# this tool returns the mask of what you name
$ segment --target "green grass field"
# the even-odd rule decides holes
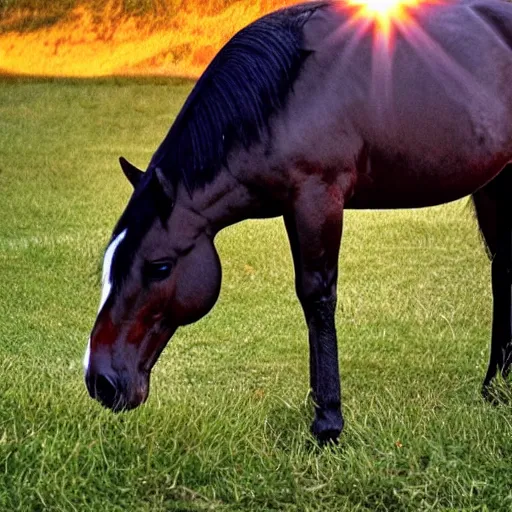
[[[338,447],[319,451],[309,437],[308,368],[306,330],[294,292],[291,260],[282,221],[248,221],[222,232],[217,243],[224,267],[223,289],[217,306],[203,321],[179,331],[154,369],[150,399],[144,407],[127,414],[113,415],[87,396],[80,364],[99,299],[99,268],[103,247],[131,192],[116,163],[121,153],[143,168],[163,137],[193,84],[167,80],[111,80],[95,81],[0,81],[0,510],[99,510],[104,511],[223,510],[339,511],[512,510],[512,407],[486,405],[478,394],[487,363],[491,302],[488,264],[467,200],[430,210],[393,212],[347,212],[342,254],[337,319],[346,428]]]

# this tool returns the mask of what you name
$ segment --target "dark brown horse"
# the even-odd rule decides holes
[[[494,308],[490,364],[484,383],[485,390],[499,370],[505,376],[511,364],[512,170],[505,167],[512,159],[512,4],[498,0],[473,0],[466,2],[425,4],[404,8],[388,25],[352,4],[341,2],[311,2],[270,14],[239,32],[220,52],[197,84],[144,174],[121,158],[122,168],[135,190],[116,227],[105,255],[102,299],[85,358],[87,388],[92,396],[113,410],[132,409],[147,400],[151,368],[178,327],[201,319],[217,301],[221,282],[221,266],[214,245],[215,235],[225,227],[248,218],[283,216],[289,238],[296,272],[296,289],[309,330],[310,380],[315,407],[313,434],[323,442],[337,439],[343,427],[335,323],[337,269],[344,208],[404,208],[434,206],[472,194],[480,226],[492,257]]]

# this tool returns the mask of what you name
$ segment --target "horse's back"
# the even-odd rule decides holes
[[[355,196],[354,205],[364,207],[422,206],[447,201],[470,193],[493,177],[498,168],[512,158],[512,55],[512,4],[498,0],[474,0],[469,2],[426,4],[408,12],[406,17],[396,20],[392,38],[387,41],[372,26],[363,31],[364,21],[354,22],[345,3],[332,2],[318,8],[304,26],[304,49],[313,52],[294,88],[295,93],[278,129],[284,153],[291,159],[299,152],[316,154],[331,164],[338,158],[340,170],[359,160],[359,204]],[[408,198],[404,203],[396,204],[394,198],[389,205],[383,199],[391,182],[397,195]],[[414,191],[412,182],[419,185]],[[465,180],[458,178],[465,172]]]
[[[409,19],[397,21],[394,36],[387,42],[379,40],[378,29],[367,28],[365,32],[360,31],[362,23],[349,23],[347,12],[339,8],[336,2],[316,11],[304,27],[304,46],[315,53],[305,68],[304,85],[322,93],[317,96],[317,101],[331,100],[363,131],[372,131],[372,127],[389,134],[393,124],[399,129],[400,121],[407,125],[421,114],[423,132],[431,120],[433,132],[439,130],[439,120],[451,121],[441,115],[452,110],[458,123],[465,117],[473,124],[479,122],[479,109],[495,116],[494,121],[512,118],[512,42],[512,4],[501,0],[482,0],[469,2],[427,5],[411,12]]]

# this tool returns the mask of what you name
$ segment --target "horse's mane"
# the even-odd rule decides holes
[[[269,119],[278,109],[282,108],[308,54],[302,47],[302,27],[310,14],[322,4],[315,2],[278,11],[258,20],[235,35],[216,56],[197,83],[171,128],[150,162],[149,170],[160,167],[172,183],[184,182],[190,191],[212,180],[221,168],[226,165],[229,152],[237,145],[247,148],[253,143],[260,141],[269,128]]]

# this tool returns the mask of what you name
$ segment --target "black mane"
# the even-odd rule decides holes
[[[252,143],[260,141],[263,135],[267,133],[270,116],[283,106],[305,60],[309,54],[302,48],[302,27],[310,14],[322,4],[315,2],[278,11],[258,20],[235,35],[216,56],[197,83],[171,128],[150,162],[149,170],[160,167],[172,183],[184,182],[189,190],[209,182],[226,163],[228,154],[235,146],[249,147]]]

